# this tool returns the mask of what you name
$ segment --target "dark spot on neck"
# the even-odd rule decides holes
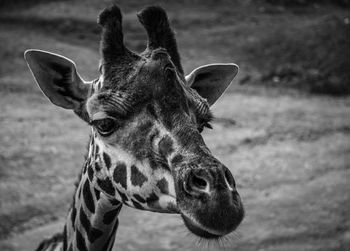
[[[121,205],[121,202],[119,200],[115,199],[109,199],[109,202],[112,204],[110,205],[117,206]]]
[[[109,178],[105,178],[107,179],[97,179],[97,183],[98,185],[101,189],[102,190],[107,194],[111,196],[114,196],[115,195],[115,191],[113,186],[112,183]]]
[[[100,191],[95,188],[94,187],[95,197],[96,197],[96,201],[98,201],[100,197]]]
[[[143,210],[144,209],[141,204],[140,204],[134,200],[132,198],[131,200],[135,208],[138,209]]]
[[[92,194],[91,195],[90,184],[88,180],[86,180],[83,187],[83,196],[86,207],[90,210],[91,213],[95,213],[95,206]]]
[[[95,145],[95,155],[96,157],[99,153],[99,147],[96,143]]]
[[[83,209],[83,207],[81,207],[79,213],[79,218],[82,226],[85,230],[89,239],[90,243],[93,243],[99,238],[103,235],[103,232],[100,230],[96,228],[92,227],[92,226],[86,214]]]
[[[77,248],[81,251],[88,251],[87,248],[85,241],[85,240],[79,230],[76,230],[76,236]]]
[[[95,169],[98,173],[102,168],[99,163],[99,162],[96,161],[95,164]]]
[[[67,250],[67,227],[65,224],[63,231],[63,250]]]
[[[119,207],[105,213],[103,217],[103,223],[107,225],[111,224],[115,219],[119,213],[121,208],[122,207]]]
[[[87,170],[88,165],[88,161],[86,161],[83,168],[83,174],[85,174]]]
[[[71,243],[68,249],[68,251],[73,251],[73,243]]]
[[[71,220],[73,228],[74,229],[75,229],[75,225],[76,213],[75,203],[73,203],[71,211],[71,215],[69,216],[71,216]]]
[[[142,203],[145,203],[146,201],[144,198],[137,194],[135,194],[133,195],[136,200]]]
[[[108,239],[105,244],[101,250],[111,251],[113,247],[115,239],[116,232],[119,225],[119,221],[117,218],[116,221],[112,231],[109,236]]]
[[[118,189],[117,190],[117,191],[121,198],[123,202],[124,202],[128,201],[128,197],[122,192]]]
[[[91,182],[93,181],[93,176],[94,172],[92,167],[93,166],[89,165],[88,170],[88,177]]]
[[[103,159],[106,166],[108,170],[110,169],[111,165],[111,159],[109,155],[107,153],[103,152]]]

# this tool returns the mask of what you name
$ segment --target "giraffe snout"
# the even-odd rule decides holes
[[[180,207],[185,224],[191,232],[204,238],[218,238],[235,230],[241,222],[244,216],[244,211],[242,202],[236,188],[236,184],[234,178],[229,169],[220,163],[214,166],[208,167],[199,167],[193,168],[186,173],[183,180],[183,190],[184,194],[181,198],[179,202]]]
[[[191,196],[198,197],[206,193],[209,197],[213,193],[219,191],[228,189],[229,190],[236,192],[236,184],[233,176],[228,168],[224,166],[222,166],[212,169],[198,169],[190,170],[185,177],[183,186],[184,190],[187,194]]]

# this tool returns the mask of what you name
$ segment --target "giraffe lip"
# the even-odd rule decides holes
[[[197,221],[192,218],[194,217],[189,217],[184,214],[181,214],[182,217],[184,221],[186,227],[194,234],[200,237],[207,239],[217,239],[223,236],[228,233],[220,233],[216,231],[212,230],[210,230],[207,228],[198,223]]]

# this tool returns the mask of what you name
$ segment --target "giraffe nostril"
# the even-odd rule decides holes
[[[228,168],[224,167],[224,174],[225,178],[230,186],[233,188],[237,187],[236,186],[236,184],[231,172],[230,171]]]
[[[209,183],[206,178],[200,175],[199,175],[192,171],[193,172],[190,172],[187,178],[184,183],[184,188],[186,192],[187,193],[193,196],[198,196],[202,194],[204,193],[202,192],[209,192]]]
[[[194,175],[191,176],[189,181],[192,186],[201,190],[205,190],[207,186],[207,181],[203,178],[194,174]]]

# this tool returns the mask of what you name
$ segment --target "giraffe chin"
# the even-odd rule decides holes
[[[202,238],[209,239],[218,239],[227,234],[231,232],[219,232],[205,228],[204,226],[200,226],[200,224],[199,223],[195,223],[195,221],[182,214],[182,217],[186,227],[194,234]]]

